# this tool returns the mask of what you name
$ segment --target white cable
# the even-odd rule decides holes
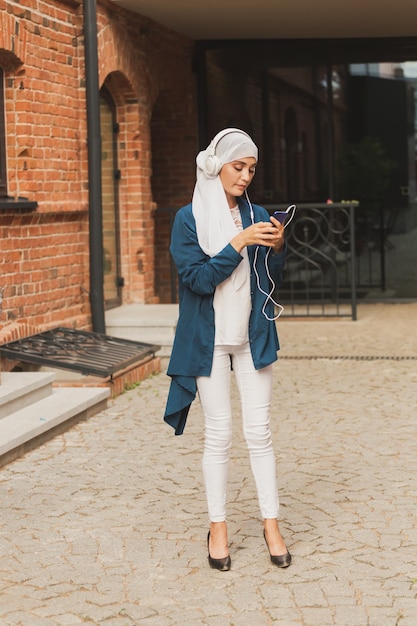
[[[259,247],[258,245],[255,250],[253,265],[253,269],[256,276],[258,290],[267,297],[266,298],[261,311],[265,318],[269,321],[275,321],[281,315],[284,310],[284,307],[273,299],[272,295],[276,287],[275,283],[270,274],[268,263],[268,259],[271,249],[271,248],[268,249],[265,256],[265,268],[267,275],[272,287],[269,293],[265,292],[261,287],[259,274],[256,267]],[[278,314],[271,319],[267,314],[265,309],[269,301],[279,308]],[[246,188],[245,193],[250,209],[250,213],[252,224],[254,224],[254,215],[253,208],[248,196]],[[291,205],[287,210],[293,209],[293,213],[288,223],[292,220],[295,210],[295,205]]]
[[[281,315],[284,310],[284,307],[273,299],[272,295],[276,287],[275,283],[270,274],[268,263],[268,259],[271,249],[271,248],[268,249],[265,256],[265,267],[268,279],[270,280],[272,286],[270,292],[268,293],[263,290],[260,284],[260,278],[256,266],[258,255],[259,246],[256,246],[253,264],[253,269],[255,273],[256,277],[258,290],[264,295],[266,296],[266,298],[262,308],[262,313],[268,321],[275,321]],[[268,316],[265,310],[269,300],[276,306],[279,308],[278,314],[272,318]]]

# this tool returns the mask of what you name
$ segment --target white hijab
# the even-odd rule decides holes
[[[229,128],[216,135],[206,150],[199,152],[196,159],[197,168],[196,181],[192,201],[192,209],[196,224],[197,235],[200,246],[205,253],[212,257],[222,250],[230,241],[239,232],[233,220],[224,189],[218,174],[212,176],[207,173],[204,166],[207,158],[214,154],[219,161],[219,171],[224,164],[244,158],[254,157],[258,161],[258,148],[245,132],[238,129]],[[235,271],[234,283],[237,290],[241,285],[243,280],[242,272],[246,270],[245,264],[241,263]],[[247,258],[246,247],[241,254]]]

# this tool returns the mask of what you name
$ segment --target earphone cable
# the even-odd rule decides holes
[[[258,256],[259,246],[257,246],[255,250],[253,265],[253,269],[256,277],[258,291],[259,290],[264,296],[265,294],[266,298],[262,308],[262,313],[268,321],[274,321],[280,317],[284,310],[284,308],[282,305],[275,301],[272,295],[276,288],[276,285],[270,273],[268,263],[268,259],[270,254],[271,248],[268,249],[265,256],[265,267],[267,275],[271,285],[271,288],[269,293],[263,290],[260,284],[260,279],[259,274],[256,267]],[[279,310],[278,314],[272,318],[268,316],[265,309],[270,300]]]
[[[275,321],[281,315],[284,310],[284,307],[273,299],[272,295],[276,288],[275,283],[270,273],[268,263],[268,259],[270,254],[271,248],[268,249],[265,256],[265,269],[272,288],[269,293],[265,292],[261,287],[259,274],[256,267],[258,256],[259,246],[256,246],[253,263],[253,268],[256,278],[258,290],[267,297],[266,298],[261,311],[265,318],[269,321]],[[268,316],[265,309],[270,300],[279,310],[278,314],[272,318]],[[246,199],[249,205],[252,224],[255,224],[253,208],[246,189],[245,190]]]

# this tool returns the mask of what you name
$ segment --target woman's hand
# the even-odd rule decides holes
[[[252,245],[261,245],[271,247],[276,252],[280,252],[284,245],[284,229],[281,223],[272,216],[270,222],[257,222],[246,228],[230,241],[231,245],[240,253],[245,246]]]

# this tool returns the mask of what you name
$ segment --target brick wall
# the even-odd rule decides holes
[[[5,73],[5,109],[8,195],[38,202],[37,210],[0,209],[0,291],[3,295],[0,329],[20,336],[59,325],[91,329],[89,297],[89,264],[87,148],[82,3],[76,0],[0,0],[0,63]],[[192,67],[193,43],[145,18],[122,9],[107,0],[98,0],[98,22],[99,83],[106,86],[115,104],[120,131],[118,135],[118,163],[121,174],[119,194],[121,275],[124,279],[123,302],[163,302],[165,290],[155,282],[155,259],[169,246],[169,232],[165,231],[163,240],[155,226],[155,211],[158,205],[181,206],[190,194],[194,177],[194,159],[197,145],[195,88]],[[154,240],[160,248],[155,251]]]

